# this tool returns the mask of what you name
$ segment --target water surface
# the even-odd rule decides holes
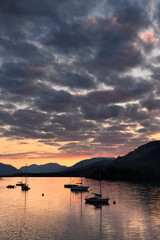
[[[90,185],[90,191],[82,193],[75,193],[64,187],[65,184],[70,182],[69,178],[28,178],[31,189],[27,192],[21,191],[21,186],[14,189],[6,189],[7,184],[15,184],[22,179],[18,178],[1,178],[0,183],[0,240],[62,240],[66,239],[71,240],[80,240],[84,239],[88,240],[109,239],[113,240],[120,239],[129,240],[133,239],[138,240],[144,239],[145,240],[160,239],[160,185],[141,184],[105,181],[102,182],[103,195],[110,198],[110,204],[106,206],[98,207],[91,205],[85,204],[85,199],[90,193],[99,191],[99,182],[95,180],[84,179],[84,184]],[[79,182],[80,178],[75,178],[73,182]],[[112,203],[116,200],[116,204]]]

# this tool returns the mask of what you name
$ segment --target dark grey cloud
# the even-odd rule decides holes
[[[87,131],[96,130],[96,124],[92,122],[88,122],[83,120],[83,115],[79,114],[75,114],[77,113],[73,114],[66,114],[58,115],[54,117],[53,122],[58,124],[65,128],[65,129],[73,131],[79,130],[77,131],[83,131],[85,129]],[[72,118],[72,122],[71,120]]]
[[[10,119],[11,121],[11,113],[10,115],[7,111],[1,110],[0,113],[0,126],[5,126],[6,124],[10,124],[11,123]]]
[[[91,35],[90,37],[87,33],[89,32],[83,27],[84,22],[79,22],[75,24],[70,26],[71,25],[66,25],[56,31],[50,32],[48,36],[46,36],[46,42],[44,42],[48,45],[51,45],[58,49],[58,51],[63,51],[67,53],[70,50],[76,50],[83,48],[90,47],[91,41]]]
[[[47,17],[51,15],[52,16],[56,15],[58,18],[58,15],[56,11],[56,7],[58,8],[60,3],[64,1],[56,0],[54,2],[50,0],[45,1],[45,4],[43,0],[39,0],[38,3],[39,3],[38,5],[36,1],[32,1],[30,0],[26,2],[25,0],[18,0],[15,2],[14,2],[10,0],[3,1],[5,0],[1,0],[0,3],[1,7],[1,11],[0,11],[2,16],[7,16],[7,15],[12,17],[12,16],[16,18],[17,17],[24,17],[32,16],[30,17],[39,16],[47,16]]]
[[[72,95],[68,92],[62,90],[58,91],[54,90],[48,90],[47,92],[42,90],[40,95],[35,102],[35,106],[41,110],[43,111],[64,112],[72,109],[72,105],[73,99]]]
[[[94,66],[100,68],[105,68],[108,70],[116,70],[121,72],[126,70],[129,68],[135,67],[139,65],[143,60],[142,55],[141,57],[141,52],[136,49],[130,44],[125,43],[118,46],[116,45],[112,45],[107,48],[103,48],[106,46],[103,46],[99,51],[93,63]],[[107,42],[104,44],[108,45]]]
[[[159,90],[160,74],[160,69],[157,65],[157,67],[153,66],[150,66],[150,68],[152,72],[152,76],[151,76],[153,80],[152,83],[156,85],[156,88],[155,91],[156,89]],[[155,58],[155,64],[159,64],[160,60],[160,56],[159,56]]]
[[[138,28],[147,27],[149,23],[149,16],[147,15],[147,11],[149,6],[149,2],[147,1],[141,1],[141,3],[138,1],[128,1],[122,0],[117,3],[116,2],[115,0],[110,2],[112,3],[110,4],[114,4],[114,8],[119,22],[123,24],[128,24],[134,27]],[[144,4],[146,4],[145,8],[144,9]]]
[[[102,106],[94,107],[93,109],[93,106],[87,105],[83,105],[82,110],[83,113],[85,118],[88,119],[92,120],[105,119],[109,119],[121,117],[119,116],[124,113],[122,113],[123,111],[123,107],[117,106],[116,105],[105,107],[106,106]]]
[[[143,61],[141,51],[134,47],[133,43],[136,39],[137,35],[137,29],[145,26],[144,25],[136,24],[137,28],[133,27],[132,24],[134,23],[127,22],[127,24],[123,24],[116,16],[108,17],[106,16],[104,20],[99,18],[95,19],[80,20],[76,22],[70,23],[65,26],[56,30],[52,30],[46,37],[46,41],[43,42],[46,44],[52,46],[54,51],[70,55],[71,53],[78,63],[79,65],[79,58],[80,56],[82,61],[81,64],[84,67],[86,64],[88,68],[104,68],[110,70],[124,71],[125,69],[137,66],[139,64]]]
[[[84,115],[85,119],[95,120],[114,119],[121,119],[118,121],[126,121],[127,119],[131,119],[131,121],[137,121],[148,118],[149,116],[147,113],[141,110],[139,110],[138,105],[135,104],[131,105],[128,104],[126,107],[124,107],[116,105],[108,105],[110,106],[101,105],[93,108],[93,107],[88,105],[84,105],[82,108],[82,111]]]
[[[14,124],[12,125],[17,126],[15,125],[20,126],[23,122],[22,128],[23,126],[27,128],[30,126],[34,126],[34,128],[38,130],[40,126],[44,124],[48,120],[48,116],[45,114],[40,112],[32,111],[34,110],[20,109],[22,110],[18,110],[13,113],[12,116]]]
[[[153,91],[153,84],[147,81],[143,81],[143,80],[137,83],[136,82],[133,78],[131,83],[129,79],[130,85],[127,84],[127,79],[123,82],[124,81],[120,79],[116,86],[114,90],[96,91],[94,91],[86,95],[86,102],[94,105],[97,104],[105,104],[116,103],[125,102],[133,100],[140,99],[148,94]]]
[[[154,1],[120,0],[121,1],[109,0],[66,0],[45,0],[32,1],[18,0],[0,0],[0,125],[0,136],[12,139],[36,139],[39,143],[58,147],[61,154],[71,154],[74,150],[76,154],[96,154],[100,152],[106,154],[114,151],[117,155],[121,145],[121,153],[131,147],[153,138],[159,132],[160,86],[159,56],[156,51],[159,47],[159,19],[160,4]]]
[[[9,56],[8,57],[12,56],[12,57],[16,55],[17,58],[30,59],[33,57],[35,58],[35,56],[36,56],[38,60],[38,56],[41,57],[43,57],[42,56],[39,52],[37,47],[32,44],[28,42],[20,41],[20,40],[16,42],[11,42],[11,40],[7,41],[8,40],[1,40],[0,42],[3,47],[2,54],[5,53]]]
[[[155,19],[159,24],[160,21],[160,3],[158,2],[156,2],[156,10],[154,15]]]
[[[142,101],[142,106],[146,108],[150,111],[155,110],[160,110],[160,98],[158,99],[154,99],[152,96],[151,98],[145,99]]]
[[[62,67],[64,68],[57,67],[56,72],[55,71],[53,78],[51,75],[51,82],[60,86],[64,86],[73,89],[93,89],[96,87],[96,83],[93,77],[89,76],[89,74],[83,72],[79,72],[77,68],[77,71],[75,72],[71,72],[74,70],[69,71],[67,67]]]

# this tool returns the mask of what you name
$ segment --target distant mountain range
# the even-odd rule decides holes
[[[27,167],[27,172],[30,173],[46,173],[57,172],[61,172],[67,169],[67,167],[65,166],[60,165],[56,163],[47,163],[49,164],[39,165],[34,164]],[[26,172],[26,167],[21,167],[20,170],[21,171],[24,173]]]
[[[70,167],[63,166],[56,163],[49,163],[42,165],[33,164],[29,166],[27,166],[27,173],[30,174],[36,174],[55,173],[64,173],[64,175],[67,175],[67,172],[73,172],[73,173],[77,171],[80,172],[81,169],[88,169],[89,167],[91,168],[98,165],[99,166],[106,166],[112,162],[116,158],[93,158],[89,159],[83,160]],[[2,168],[0,164],[0,176],[10,175],[17,174],[25,174],[26,172],[26,166],[24,166],[19,169],[17,169],[9,165],[2,164]]]
[[[102,165],[106,166],[112,162],[112,161],[116,159],[114,158],[93,158],[89,159],[83,160],[77,163],[71,167],[70,166],[69,170],[73,170],[81,168],[83,168],[83,169],[88,167],[98,165]]]
[[[84,176],[89,176],[89,175],[94,177],[94,171],[100,167],[103,169],[104,178],[108,178],[105,176],[113,176],[114,174],[114,179],[118,178],[118,175],[122,177],[123,174],[125,178],[129,174],[131,178],[130,173],[128,169],[133,169],[134,171],[138,171],[142,172],[146,171],[151,172],[157,175],[160,175],[160,141],[154,141],[143,145],[139,147],[133,151],[124,156],[116,158],[94,158],[83,160],[70,167],[63,166],[56,163],[50,163],[42,165],[38,165],[34,164],[27,167],[27,172],[30,174],[50,174],[47,176],[51,176],[55,174],[60,174],[57,176],[78,176],[82,168],[83,170]],[[24,174],[26,171],[26,167],[21,167],[19,170],[12,166],[0,163],[0,176],[12,175],[19,174]],[[124,171],[125,168],[128,171]],[[132,173],[133,175],[133,170]]]
[[[105,166],[112,162],[115,158],[93,158],[89,159],[83,160],[70,167],[63,166],[56,163],[50,163],[42,165],[38,165],[34,164],[27,167],[27,172],[30,173],[53,173],[73,171],[81,169],[84,169],[90,166],[99,165],[105,165]],[[24,173],[26,172],[26,167],[21,167],[20,170],[21,171]]]

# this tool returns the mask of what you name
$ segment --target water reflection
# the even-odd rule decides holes
[[[22,240],[35,239],[62,239],[79,240],[84,239],[88,240],[107,239],[128,239],[126,240],[135,239],[159,239],[160,231],[160,189],[159,185],[143,184],[136,184],[117,182],[102,181],[103,194],[110,197],[110,206],[96,206],[85,204],[85,199],[89,194],[86,192],[71,192],[69,188],[64,188],[64,184],[69,181],[69,178],[29,178],[31,189],[29,192],[23,192],[20,187],[13,189],[7,189],[5,185],[14,184],[21,179],[15,178],[4,178],[0,180],[0,222],[1,228],[0,233],[1,239],[6,240],[10,239],[15,240],[24,239]],[[91,190],[97,192],[99,188],[99,183],[94,180],[88,180],[84,179],[84,184],[89,185]],[[75,178],[73,182],[78,182],[80,178]],[[113,204],[114,199],[117,204]]]

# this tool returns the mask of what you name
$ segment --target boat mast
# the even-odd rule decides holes
[[[82,185],[82,164],[83,164],[81,160],[81,180],[80,184]]]
[[[82,186],[82,166],[81,169],[81,183],[80,183]]]
[[[101,169],[99,169],[99,173],[100,185],[100,194],[102,197],[102,193],[101,180]]]
[[[25,176],[26,174],[25,179],[25,184],[27,184],[27,163],[26,165],[26,172]]]

